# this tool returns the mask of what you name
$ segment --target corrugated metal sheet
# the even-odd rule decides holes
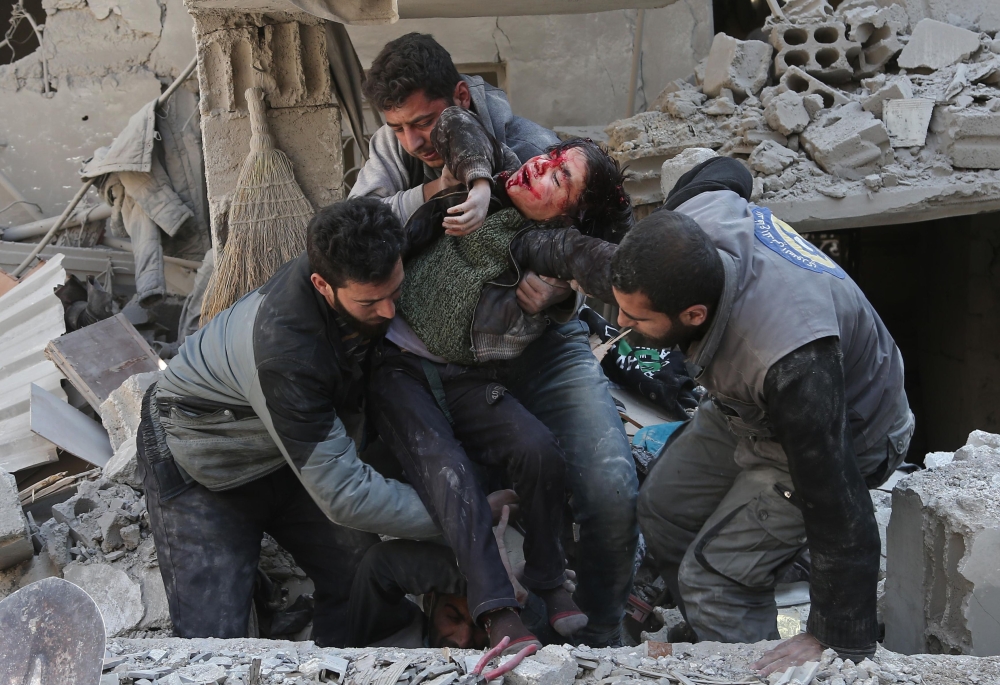
[[[105,272],[112,270],[115,293],[130,295],[135,292],[135,268],[133,254],[129,252],[99,248],[82,248],[48,245],[41,253],[42,259],[50,259],[57,254],[63,255],[63,267],[67,273],[73,273],[83,280],[88,276],[92,275],[101,279]],[[0,240],[0,268],[11,271],[37,246],[33,243],[20,243]]]
[[[56,253],[40,268],[0,298],[0,468],[12,472],[57,460],[56,446],[30,431],[30,386],[34,383],[65,400],[66,396],[59,383],[63,377],[54,364],[45,357],[44,348],[50,340],[65,333],[64,312],[61,302],[52,291],[66,281],[62,255]]]

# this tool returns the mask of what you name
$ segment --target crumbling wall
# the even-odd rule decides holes
[[[78,167],[99,147],[109,144],[141,106],[158,96],[162,90],[195,56],[192,20],[179,0],[44,0],[46,16],[42,48],[12,64],[0,66],[0,168],[28,200],[38,204],[45,216],[57,215],[79,187]],[[15,206],[0,216],[0,226],[15,225],[33,220],[25,210]],[[0,208],[13,200],[0,188]],[[42,78],[47,71],[48,85]]]
[[[366,69],[386,42],[411,31],[430,33],[451,53],[456,64],[506,62],[507,92],[515,113],[549,127],[603,125],[623,115],[627,102],[636,16],[635,9],[591,14],[420,20],[402,20],[392,25],[347,27],[363,65]],[[638,112],[671,80],[689,75],[697,61],[706,55],[713,39],[711,0],[680,0],[667,7],[645,11],[640,82],[635,103]]]
[[[884,616],[886,627],[885,648],[908,654],[929,652],[989,656],[1000,655],[1000,435],[974,431],[951,463],[912,475],[900,482],[893,491],[892,512],[887,533],[887,572]]]
[[[292,162],[296,178],[306,197],[318,208],[341,199],[343,172],[340,110],[332,90],[323,21],[309,15],[274,15],[202,12],[195,13],[198,44],[201,116],[207,181],[214,245],[224,245],[224,216],[242,164],[249,150],[250,128],[245,92],[248,87],[259,85],[265,90],[269,126],[277,148],[286,153]]]

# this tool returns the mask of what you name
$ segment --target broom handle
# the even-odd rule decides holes
[[[264,103],[264,91],[258,87],[251,87],[246,90],[245,95],[248,106],[252,134],[250,145],[252,151],[263,151],[273,149],[274,142],[269,130],[266,117],[266,107]]]

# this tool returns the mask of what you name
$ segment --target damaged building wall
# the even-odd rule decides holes
[[[303,193],[317,208],[342,198],[343,171],[340,110],[332,89],[323,21],[306,14],[286,15],[246,14],[200,10],[194,12],[197,32],[200,88],[202,93],[201,112],[206,176],[214,244],[225,244],[224,216],[250,142],[250,125],[245,92],[251,86],[261,86],[265,92],[270,130],[278,148],[288,155]]]
[[[193,21],[180,0],[43,0],[46,15],[42,48],[12,64],[0,65],[0,169],[28,200],[39,205],[44,216],[58,215],[79,186],[78,168],[97,148],[109,144],[138,109],[159,95],[163,85],[176,77],[195,55]],[[0,226],[18,225],[33,220],[25,209],[15,206],[0,216]],[[0,208],[13,200],[0,188]]]
[[[412,31],[431,33],[451,53],[456,64],[506,63],[506,89],[514,112],[549,127],[603,125],[621,116],[626,106],[636,19],[635,9],[578,15],[468,18],[462,19],[403,20],[388,26],[348,26],[348,31],[366,70],[385,42]],[[713,36],[711,0],[681,0],[667,7],[645,11],[641,74],[635,105],[640,112],[671,80],[688,76],[699,59],[707,55]]]

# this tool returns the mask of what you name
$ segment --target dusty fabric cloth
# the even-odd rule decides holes
[[[424,202],[422,185],[440,177],[442,171],[427,166],[407,153],[398,142],[391,128],[385,124],[370,138],[369,159],[362,168],[350,193],[350,197],[370,196],[380,198],[389,205],[401,221],[405,222]],[[544,152],[550,146],[560,142],[555,133],[529,120],[514,115],[503,91],[485,83],[481,77],[463,75],[462,79],[469,85],[472,98],[471,110],[486,130],[500,145],[509,148],[521,163]]]
[[[177,345],[181,344],[187,336],[192,334],[200,328],[201,307],[208,283],[215,269],[215,253],[214,248],[206,252],[202,261],[202,266],[197,270],[192,289],[186,298],[179,319]]]
[[[399,312],[432,353],[456,363],[473,364],[477,360],[472,347],[471,328],[480,293],[484,286],[507,269],[510,245],[526,221],[516,209],[506,208],[487,217],[482,227],[466,237],[441,236],[433,245],[406,264],[406,277],[399,302]]]
[[[163,271],[163,255],[198,260],[210,246],[209,222],[205,191],[196,97],[186,89],[175,91],[159,113],[154,100],[133,116],[111,146],[97,150],[81,171],[82,178],[97,178],[101,194],[114,210],[111,225],[119,223],[131,239],[136,267],[136,286],[140,304],[145,307],[152,306],[166,294],[166,283]]]

